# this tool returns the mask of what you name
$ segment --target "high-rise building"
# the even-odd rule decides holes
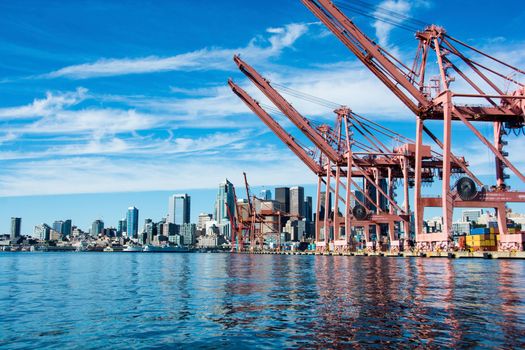
[[[91,235],[94,236],[96,236],[100,234],[104,233],[104,223],[102,220],[98,219],[92,223]]]
[[[272,200],[272,194],[271,190],[267,189],[264,189],[260,191],[260,196],[259,194],[260,199],[265,200]]]
[[[120,237],[122,236],[124,232],[127,232],[127,223],[126,218],[124,218],[118,221],[117,233],[117,236]]]
[[[11,220],[11,232],[10,236],[11,240],[15,240],[21,236],[21,218],[17,217],[12,217]]]
[[[227,180],[219,185],[218,191],[215,203],[215,208],[214,217],[217,222],[217,226],[219,227],[220,233],[229,239],[231,235],[230,232],[230,221],[229,219],[230,215],[235,215],[235,200],[233,184]]]
[[[55,220],[52,226],[53,230],[60,234],[60,235],[65,236],[63,235],[64,227],[64,221],[62,220]]]
[[[190,213],[191,205],[191,197],[187,194],[177,194],[170,196],[169,201],[169,206],[168,204],[169,210],[167,220],[171,223],[176,224],[176,219],[177,213],[176,214],[177,202],[179,198],[182,202],[182,223],[190,223],[191,211]]]
[[[49,241],[50,239],[50,235],[51,227],[44,223],[40,224],[42,225],[38,225],[34,227],[34,230],[33,235],[43,241]]]
[[[313,207],[313,201],[311,196],[307,196],[304,202],[303,211],[303,215],[308,223],[312,221]]]
[[[135,207],[129,207],[127,211],[126,219],[127,235],[130,238],[137,238],[138,236],[138,228],[139,210]]]
[[[63,229],[63,233],[62,231],[63,236],[67,236],[71,235],[72,231],[72,220],[70,219],[68,219],[64,221]]]
[[[326,212],[325,208],[326,196],[326,192],[321,192],[320,197],[320,207],[319,220],[324,220],[325,216],[325,212]],[[332,194],[330,191],[328,201],[328,214],[329,212],[329,215],[332,210]]]
[[[289,213],[294,216],[303,216],[304,214],[304,188],[300,186],[295,186],[297,187],[291,187],[289,191],[290,210]]]
[[[275,200],[281,203],[283,209],[286,213],[290,213],[290,188],[286,187],[278,187],[280,188],[275,188]],[[303,195],[304,197],[304,193],[303,191]]]

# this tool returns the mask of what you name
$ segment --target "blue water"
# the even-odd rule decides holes
[[[57,348],[89,349],[108,348],[132,349],[151,348],[342,348],[355,346],[383,348],[415,347],[428,348],[453,347],[508,348],[525,347],[525,261],[358,257],[195,254],[56,253],[0,253],[0,348],[12,349]]]

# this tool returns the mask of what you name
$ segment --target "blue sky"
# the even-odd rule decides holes
[[[211,212],[217,184],[227,177],[240,187],[244,170],[254,186],[266,186],[304,184],[311,192],[315,178],[228,89],[226,82],[229,76],[259,99],[264,100],[236,69],[231,56],[238,53],[271,80],[326,99],[350,106],[354,110],[408,136],[414,135],[414,117],[369,72],[362,67],[336,38],[325,30],[299,1],[235,1],[121,1],[2,1],[0,25],[0,164],[0,232],[8,232],[10,216],[22,216],[24,232],[30,233],[35,224],[69,218],[86,230],[93,220],[101,217],[110,225],[115,225],[129,205],[141,208],[141,221],[147,217],[159,220],[167,212],[167,198],[170,193],[188,192],[195,198],[192,202],[193,218],[201,211]],[[457,7],[457,1],[401,1],[386,0],[375,4],[390,6],[426,22],[443,25],[452,35],[521,67],[525,66],[525,35],[520,29],[525,19],[525,11],[519,2],[462,1],[462,12],[449,10]],[[408,62],[417,44],[412,33],[398,29],[380,31],[373,21],[356,15],[355,19],[369,35],[382,42]],[[466,155],[479,176],[492,183],[489,173],[492,157],[459,127],[454,146],[456,153]],[[303,114],[318,120],[332,121],[332,112],[326,108],[289,98]],[[514,138],[509,147],[510,158],[523,170],[525,156],[518,151],[525,146],[523,139]],[[492,132],[487,125],[479,129],[488,136]]]

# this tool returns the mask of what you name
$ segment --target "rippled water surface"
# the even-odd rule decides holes
[[[0,253],[0,347],[9,349],[36,348],[78,348],[85,349],[108,348],[251,348],[255,347],[280,348],[413,347],[430,348],[453,347],[512,348],[525,347],[525,261],[357,257],[200,254],[51,253]]]

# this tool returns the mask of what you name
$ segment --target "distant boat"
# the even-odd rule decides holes
[[[126,245],[122,251],[123,252],[142,252],[142,248],[141,246],[129,245],[127,247]]]
[[[149,244],[150,245],[145,245],[143,248],[143,252],[157,253],[164,252],[173,252],[171,253],[180,252],[190,252],[190,249],[186,247],[176,246],[165,245],[161,246],[157,246]]]

